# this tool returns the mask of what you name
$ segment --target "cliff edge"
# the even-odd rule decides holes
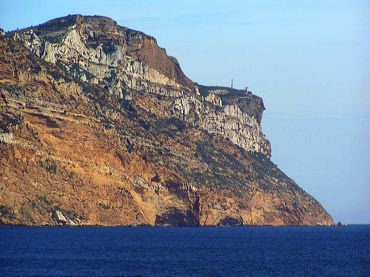
[[[52,20],[38,26],[7,33],[0,37],[0,165],[0,222],[4,224],[49,225],[155,225],[159,226],[210,225],[332,225],[332,219],[317,201],[299,187],[270,161],[271,147],[261,128],[262,115],[265,108],[262,99],[248,91],[215,86],[200,85],[187,78],[176,59],[167,55],[165,49],[159,47],[155,38],[138,31],[119,26],[115,21],[107,17],[74,15]]]

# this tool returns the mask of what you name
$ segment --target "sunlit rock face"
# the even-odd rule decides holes
[[[300,188],[270,161],[271,147],[261,128],[262,115],[265,108],[262,99],[249,91],[197,84],[186,77],[176,59],[167,55],[165,50],[157,45],[156,39],[141,32],[118,26],[116,22],[106,17],[73,15],[52,20],[38,26],[12,32],[0,37],[0,165],[0,223],[36,225],[167,225],[238,225],[242,224],[265,225],[331,225],[332,219],[317,201]]]
[[[175,117],[202,128],[209,132],[222,135],[238,145],[249,151],[260,152],[270,157],[271,152],[269,143],[262,132],[260,125],[262,110],[257,114],[249,113],[243,109],[243,105],[222,103],[222,98],[216,94],[230,94],[229,89],[205,91],[205,86],[202,90],[204,97],[197,94],[195,85],[183,73],[176,59],[167,56],[165,50],[159,47],[155,39],[140,32],[121,27],[111,19],[102,17],[89,17],[73,16],[51,21],[35,29],[30,29],[14,35],[20,40],[34,53],[46,61],[61,65],[69,72],[83,81],[99,85],[109,93],[121,98],[132,100],[141,97],[143,92],[149,92],[154,95],[167,96],[172,105],[165,111],[151,109],[151,105],[146,106],[145,109],[160,116]],[[238,98],[249,98],[248,104],[244,105],[247,110],[250,102],[254,103],[258,98],[251,95],[247,97],[246,92],[238,91]],[[64,28],[53,30],[59,25],[64,26]],[[258,105],[263,105],[262,101]]]

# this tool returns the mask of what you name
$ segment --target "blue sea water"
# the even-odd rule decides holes
[[[196,228],[152,228],[148,227],[132,228],[118,227],[114,228],[84,227],[70,228],[54,227],[0,227],[0,276],[366,276],[370,276],[370,225],[350,225],[345,227],[241,227],[219,228],[214,227]]]

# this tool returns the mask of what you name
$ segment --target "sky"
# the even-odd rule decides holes
[[[332,0],[318,1],[246,0],[216,0],[208,1],[146,0],[109,1],[95,0],[33,1],[1,0],[0,27],[7,31],[39,24],[50,19],[71,14],[104,15],[112,18],[121,25],[142,31],[156,37],[160,46],[166,48],[168,54],[176,57],[187,76],[200,84],[229,86],[232,78],[236,87],[243,88],[247,85],[256,95],[263,97],[266,108],[262,124],[263,130],[272,143],[272,160],[289,176],[323,205],[336,221],[370,224],[370,35],[370,0]]]

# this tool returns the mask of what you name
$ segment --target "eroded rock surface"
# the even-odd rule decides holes
[[[154,38],[143,33],[119,26],[110,18],[73,15],[53,20],[35,27],[12,32],[0,38],[0,103],[1,107],[0,146],[0,221],[5,224],[122,225],[242,225],[246,224],[299,225],[332,225],[332,219],[318,202],[300,188],[270,161],[271,148],[261,129],[262,112],[265,108],[262,99],[247,91],[218,87],[208,87],[194,83],[185,76],[175,58],[167,56],[166,51],[158,46]]]

